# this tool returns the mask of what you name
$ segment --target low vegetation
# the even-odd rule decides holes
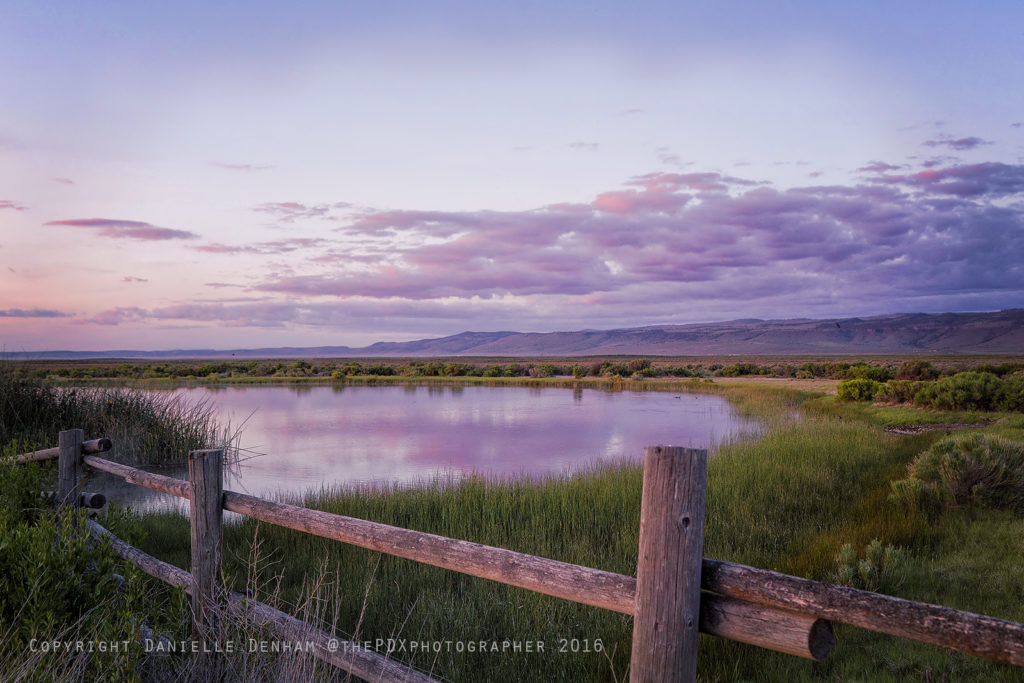
[[[1010,374],[1001,375],[988,371],[967,371],[931,380],[919,380],[899,379],[883,383],[869,379],[851,379],[840,382],[837,389],[837,399],[849,401],[875,401],[894,404],[905,403],[942,410],[1011,411],[1024,411],[1024,371],[1018,370]]]
[[[922,510],[934,518],[941,510],[968,505],[998,509],[1008,509],[1024,517],[1024,444],[998,436],[976,433],[942,439],[923,452],[908,466],[908,478],[892,482],[893,494],[896,499]]]
[[[207,403],[191,403],[170,395],[157,395],[136,389],[97,387],[64,387],[46,383],[28,376],[13,363],[0,363],[0,446],[16,440],[27,450],[55,446],[59,430],[73,427],[83,429],[87,437],[105,436],[114,440],[115,448],[110,457],[131,464],[153,465],[180,462],[188,451],[211,444],[227,444],[233,441],[233,434],[228,426],[218,424],[214,417],[213,406]]]
[[[55,361],[19,362],[18,375],[35,380],[207,381],[212,382],[255,380],[293,381],[298,380],[344,381],[356,378],[477,378],[498,379],[562,377],[641,380],[663,378],[760,377],[800,379],[870,380],[882,383],[892,380],[925,381],[969,370],[1004,376],[1024,369],[1024,364],[1013,359],[996,365],[980,357],[952,357],[934,362],[920,359],[876,358],[869,360],[806,360],[787,357],[770,357],[741,360],[697,358],[680,360],[612,357],[608,358],[582,358],[569,362],[564,359],[524,359],[510,362],[506,359],[362,359],[170,361],[155,362],[99,361]]]
[[[694,388],[721,393],[746,415],[760,417],[769,427],[759,438],[726,443],[709,459],[706,556],[837,582],[1024,622],[1024,577],[1018,567],[1024,551],[1024,518],[1017,513],[1021,493],[998,477],[976,478],[976,469],[991,474],[1019,468],[1024,416],[996,412],[999,421],[950,439],[941,431],[902,436],[883,431],[890,422],[952,422],[951,415],[914,406],[847,402],[772,386],[699,384]],[[296,615],[309,615],[341,637],[406,644],[416,641],[544,641],[545,653],[396,651],[391,656],[449,680],[626,680],[632,624],[630,618],[248,520],[235,520],[225,530],[225,572],[229,583]],[[629,574],[636,572],[641,469],[624,462],[580,476],[532,481],[439,481],[408,489],[327,489],[300,502],[311,507]],[[716,638],[702,637],[698,670],[703,680],[1019,680],[1020,669],[839,625],[836,652],[825,662],[815,663]],[[51,623],[31,626],[46,635],[77,632],[99,639],[113,633],[136,634],[142,626],[175,639],[188,639],[187,606],[182,596],[140,576],[127,566],[92,557],[87,547],[66,571],[53,573],[64,584],[95,566],[101,570],[83,592],[110,596],[112,569],[125,578],[124,597],[102,602],[113,612],[101,618],[112,631],[88,632],[80,613],[52,609]],[[154,555],[182,567],[189,567],[188,519],[168,512],[126,516],[105,512],[103,523]],[[344,677],[298,657],[235,655],[239,681]],[[116,677],[160,680],[187,677],[188,658],[150,656],[122,660],[79,658],[77,666],[112,666]],[[18,496],[43,490],[53,474],[35,466],[0,473],[14,483],[2,493],[13,510],[45,509],[45,502]],[[29,576],[63,532],[31,516],[11,519],[47,534],[42,541],[20,541],[30,562],[0,565],[5,577]],[[938,382],[957,373],[924,380],[928,367],[897,367],[886,382]],[[5,628],[24,628],[21,613],[29,598],[23,593],[3,608]],[[25,671],[23,652],[13,643],[0,650],[2,672]],[[934,485],[936,505],[895,495],[911,479],[924,491]],[[836,363],[828,372],[855,372],[856,363]],[[1001,383],[1012,379],[1014,371],[991,372]],[[849,376],[850,380],[881,382],[879,378]],[[23,480],[35,470],[43,479]],[[68,660],[52,657],[53,667]]]

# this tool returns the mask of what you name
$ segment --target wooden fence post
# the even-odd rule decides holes
[[[80,503],[80,491],[83,433],[82,429],[72,429],[59,432],[59,450],[57,492],[57,503],[58,507],[78,508]]]
[[[670,447],[645,447],[634,627],[630,671],[630,682],[695,681],[698,636],[705,505],[707,450]]]
[[[194,681],[216,681],[221,676],[223,663],[219,613],[226,594],[222,583],[222,518],[223,486],[222,473],[223,451],[219,449],[191,451],[188,460],[191,495],[190,509],[193,634],[197,643]]]

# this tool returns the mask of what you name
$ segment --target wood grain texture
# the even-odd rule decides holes
[[[59,507],[79,508],[83,433],[81,429],[72,429],[59,432],[59,445],[57,489],[57,495],[56,500]]]
[[[707,451],[669,446],[645,447],[639,539],[639,548],[630,677],[633,683],[654,683],[664,681],[695,681],[700,612],[700,580],[704,530]]]
[[[465,541],[295,506],[228,491],[225,495],[225,509],[267,522],[377,551],[571,600],[628,614],[632,613],[631,599],[635,586],[635,578],[618,574]]]
[[[139,469],[100,458],[96,456],[83,456],[84,464],[123,478],[126,482],[159,491],[185,499],[190,499],[191,494],[190,482],[144,471]]]
[[[794,612],[917,640],[1024,667],[1024,624],[819,582],[738,564],[703,558],[700,586],[708,591],[789,612]],[[270,501],[226,491],[224,508],[289,528],[555,596],[633,615],[636,578],[481,545]],[[87,455],[84,463],[123,477],[127,481],[189,499],[188,482],[150,473]],[[701,621],[701,631],[733,638],[729,633],[715,633],[718,627]],[[745,629],[733,629],[736,636]],[[547,572],[560,566],[561,571]]]
[[[700,598],[701,632],[712,633],[726,638],[805,658],[821,661],[831,653],[835,642],[834,633],[829,621],[816,617],[704,592]]]
[[[787,609],[896,636],[913,639],[959,651],[1017,665],[1024,666],[1024,624],[856,589],[813,581],[753,567],[705,559],[703,563],[703,588],[717,593],[749,601]]]
[[[12,462],[21,463],[39,461],[43,461],[59,457],[60,446],[17,455],[11,458]],[[103,438],[81,442],[81,454],[92,454],[109,451],[112,446],[111,440],[107,438]]]
[[[195,665],[200,680],[217,680],[223,668],[223,653],[214,646],[222,641],[219,617],[226,592],[222,582],[222,513],[223,507],[222,450],[197,450],[189,453],[188,462],[191,497],[190,511],[193,627],[195,640],[204,645],[197,654]]]

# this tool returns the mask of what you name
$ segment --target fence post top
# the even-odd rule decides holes
[[[189,459],[201,459],[212,456],[223,455],[223,449],[202,449],[200,450],[196,450],[190,451],[188,455]]]
[[[666,445],[659,445],[657,446],[646,446],[644,450],[647,453],[652,453],[658,455],[675,455],[680,454],[703,455],[707,455],[707,449],[694,448]]]

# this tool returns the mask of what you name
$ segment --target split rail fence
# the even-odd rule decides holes
[[[227,510],[269,523],[482,578],[634,616],[630,681],[695,681],[698,631],[819,661],[829,655],[835,642],[830,620],[1024,667],[1024,624],[702,557],[707,451],[674,447],[645,448],[637,577],[628,576],[503,549],[281,503],[222,489],[223,450],[201,450],[188,453],[188,481],[152,473],[97,457],[112,447],[109,438],[83,442],[81,429],[61,431],[58,447],[17,456],[19,462],[58,458],[57,501],[64,507],[103,505],[102,496],[80,492],[83,465],[115,475],[130,483],[190,500],[191,572],[172,566],[120,540],[93,520],[86,521],[91,534],[109,538],[114,551],[147,573],[191,593],[194,639],[201,644],[217,644],[224,611],[242,615],[281,638],[314,645],[313,655],[368,681],[432,681],[427,675],[377,653],[345,641],[270,606],[226,589],[221,578],[222,510]],[[195,678],[214,681],[223,670],[222,650],[197,646]]]

